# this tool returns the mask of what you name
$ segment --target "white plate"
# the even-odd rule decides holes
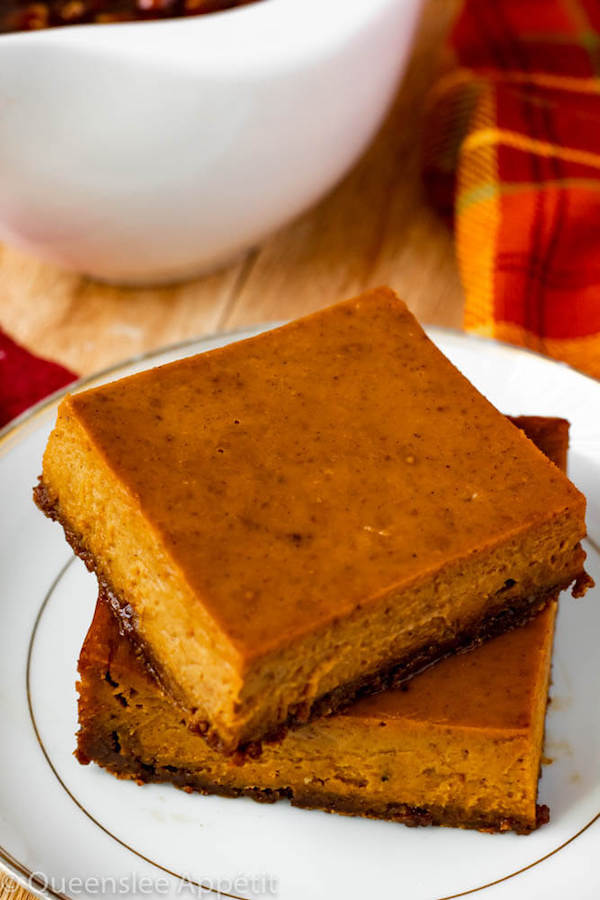
[[[479,891],[487,897],[597,899],[600,894],[600,869],[595,865],[600,832],[599,590],[590,591],[582,601],[565,597],[560,612],[554,664],[553,699],[547,721],[547,753],[555,762],[544,768],[540,799],[551,807],[551,823],[530,836],[490,835],[450,829],[410,829],[398,824],[347,818],[294,809],[285,803],[262,807],[250,801],[188,795],[169,786],[141,786],[117,780],[96,767],[80,767],[72,755],[76,725],[76,659],[96,598],[95,581],[72,556],[60,531],[33,507],[31,493],[59,399],[55,396],[24,416],[6,432],[0,446],[0,562],[2,581],[0,608],[0,859],[7,872],[38,893],[73,897],[164,896],[205,896],[212,888],[240,898],[277,897],[287,900],[378,897],[417,900],[455,897]],[[433,329],[430,336],[459,367],[503,412],[566,416],[572,421],[570,475],[589,499],[589,572],[600,582],[600,384],[572,370],[529,353],[479,339]],[[189,343],[136,360],[86,382],[97,383],[215,347],[246,335],[235,334]]]

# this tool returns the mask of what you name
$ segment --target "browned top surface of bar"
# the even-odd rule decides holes
[[[569,507],[582,519],[584,500],[562,473],[516,428],[491,406],[432,344],[402,302],[383,288],[263,335],[75,395],[66,403],[159,534],[200,601],[238,646],[256,648],[331,621],[381,593],[433,572],[450,560],[469,556]]]

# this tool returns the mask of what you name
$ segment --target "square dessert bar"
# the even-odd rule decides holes
[[[189,719],[158,685],[127,638],[120,636],[118,624],[106,600],[101,597],[80,657],[78,761],[95,762],[117,776],[146,782],[170,782],[189,791],[233,797],[245,796],[264,803],[288,798],[295,806],[397,821],[410,825],[447,825],[485,830],[529,832],[548,820],[548,808],[536,804],[556,605],[554,601],[526,625],[492,639],[471,652],[451,656],[399,687],[362,699],[344,711],[289,730],[280,743],[264,743],[261,754],[238,765],[189,730]]]
[[[154,680],[128,639],[120,636],[117,620],[106,601],[100,599],[80,657],[78,758],[85,763],[92,760],[118,776],[143,782],[167,781],[189,790],[252,798],[266,803],[288,797],[295,805],[395,820],[414,825],[440,824],[527,833],[548,819],[548,808],[536,805],[556,605],[554,601],[524,627],[507,632],[469,653],[451,656],[399,688],[360,700],[340,715],[324,718],[289,732],[280,744],[265,744],[262,754],[238,767],[188,731],[189,720]],[[530,418],[514,420],[564,469],[569,428],[565,420]]]
[[[289,726],[337,710],[361,694],[395,682],[455,649],[524,622],[571,582],[583,589],[584,498],[565,476],[467,381],[427,337],[405,305],[389,289],[378,289],[261,335],[65,398],[48,442],[35,501],[49,516],[60,521],[73,548],[87,562],[169,693],[193,715],[197,729],[226,754]]]

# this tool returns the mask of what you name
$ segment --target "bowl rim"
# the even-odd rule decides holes
[[[47,49],[119,54],[123,56],[152,58],[157,64],[167,61],[173,66],[192,65],[196,68],[239,74],[240,70],[270,68],[275,62],[285,69],[346,44],[392,13],[400,20],[404,14],[410,22],[423,0],[326,0],[258,0],[247,4],[202,15],[123,23],[85,24],[28,31],[0,33],[3,52]],[[318,29],[313,26],[318,19]]]

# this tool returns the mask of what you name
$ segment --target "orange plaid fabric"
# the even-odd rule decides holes
[[[466,0],[453,28],[449,43],[451,64],[432,91],[425,159],[426,182],[434,202],[454,219],[457,256],[466,297],[465,329],[521,345],[564,361],[596,377],[600,377],[600,2],[596,0]]]

